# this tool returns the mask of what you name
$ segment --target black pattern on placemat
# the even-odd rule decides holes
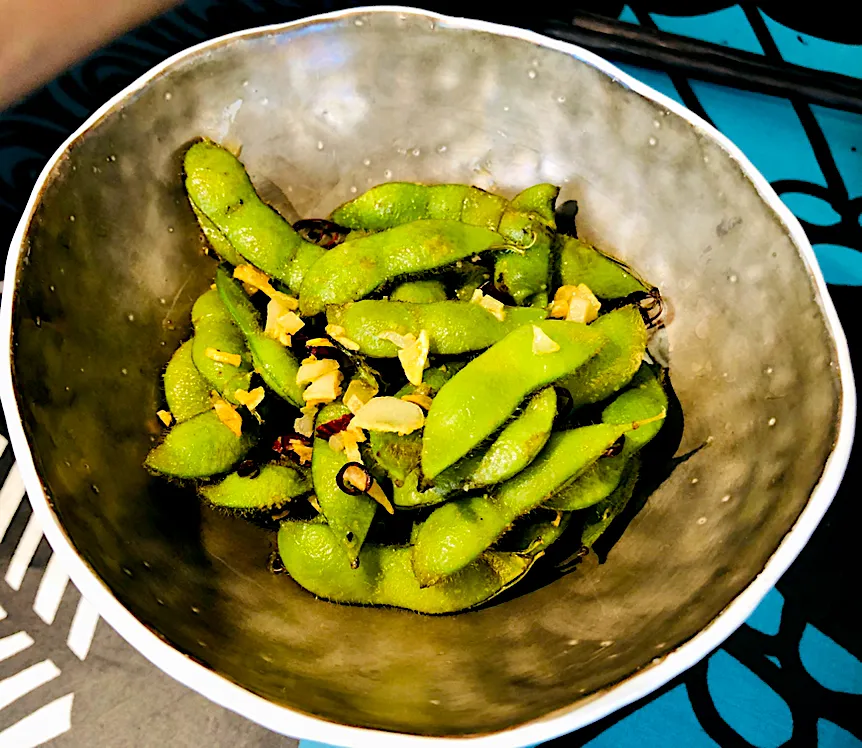
[[[0,116],[0,240],[8,243],[36,177],[53,152],[98,106],[151,67],[174,53],[207,39],[247,27],[286,21],[351,5],[344,3],[279,0],[192,0],[111,44]],[[774,635],[761,632],[746,623],[721,649],[780,695],[793,714],[793,733],[786,745],[807,746],[817,742],[818,721],[824,718],[862,739],[862,722],[855,717],[862,703],[859,697],[829,690],[815,680],[802,663],[800,644],[805,631],[812,623],[857,658],[862,657],[862,642],[854,617],[842,608],[848,580],[834,571],[858,567],[851,535],[861,519],[859,505],[850,492],[860,478],[852,460],[845,485],[806,549],[777,586],[784,599],[779,630]],[[76,678],[77,689],[93,679],[93,659],[81,663],[64,645],[64,638],[39,648],[58,629],[68,630],[80,597],[75,590],[66,591],[53,624],[48,624],[30,609],[50,553],[41,540],[15,598],[14,618],[0,623],[0,637],[14,629],[28,631],[36,643],[28,654],[9,661],[20,669],[42,660],[47,650],[62,673],[41,694],[35,690],[22,705],[31,711],[65,697],[67,678]],[[841,218],[829,227],[802,222],[813,243],[835,244],[862,251],[862,196],[850,198],[820,125],[808,104],[793,102],[826,180],[826,187],[805,181],[785,179],[772,184],[779,194],[802,193],[827,202]],[[721,715],[708,685],[709,660],[703,661],[646,699],[578,732],[547,745],[583,746],[648,703],[681,687],[704,731],[721,746],[752,746]],[[456,3],[443,1],[424,3],[428,9],[533,27],[548,19],[567,21],[571,4],[542,0],[528,10],[505,10],[476,2]],[[845,43],[862,41],[860,28],[833,13],[812,14],[810,9],[784,4],[768,10],[772,18],[798,31]],[[629,4],[641,23],[655,25],[649,13],[688,16],[730,8],[733,2],[656,2]],[[22,505],[15,514],[0,550],[0,558],[8,559],[19,545],[29,523],[29,508]],[[767,56],[781,57],[762,17],[753,5],[741,5]],[[831,292],[844,324],[856,318],[859,300],[857,289],[832,286]],[[684,104],[709,121],[709,116],[685,77],[670,76]],[[579,6],[615,17],[623,10],[624,3],[590,2]],[[858,326],[849,325],[847,331],[854,357],[862,348]],[[5,481],[11,466],[11,449],[0,458],[0,477]],[[113,645],[119,657],[140,658],[117,639]],[[17,713],[3,710],[0,714],[0,735]],[[12,671],[0,668],[0,680]],[[263,744],[260,737],[244,744]]]

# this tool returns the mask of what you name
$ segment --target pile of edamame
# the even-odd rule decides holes
[[[150,472],[192,485],[206,503],[277,526],[277,559],[294,582],[320,598],[338,603],[393,606],[428,614],[452,613],[481,605],[521,580],[555,542],[573,557],[591,547],[632,498],[641,468],[641,451],[661,429],[668,405],[665,372],[651,362],[645,348],[661,296],[626,266],[577,238],[571,212],[555,212],[558,188],[546,183],[528,187],[511,201],[469,185],[381,184],[336,209],[328,219],[289,222],[260,199],[238,157],[213,141],[199,140],[184,153],[184,177],[188,199],[209,247],[219,260],[213,285],[192,306],[192,337],[173,354],[164,373],[165,408],[157,414],[167,429],[144,463]]]

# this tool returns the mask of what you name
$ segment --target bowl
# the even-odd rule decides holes
[[[274,730],[342,745],[396,746],[438,741],[509,747],[537,742],[576,729],[652,691],[709,653],[742,622],[803,547],[833,496],[848,459],[856,405],[847,345],[810,246],[797,222],[740,151],[701,119],[586,51],[520,30],[400,8],[351,10],[231,35],[197,46],[166,61],[101,107],[56,153],[40,177],[11,245],[2,306],[2,394],[13,445],[36,515],[75,583],[119,633],[162,670],[213,700]],[[561,198],[580,201],[579,231],[661,285],[671,310],[653,351],[667,361],[685,420],[675,463],[603,563],[589,557],[574,572],[476,611],[445,617],[327,604],[266,570],[273,534],[201,507],[196,498],[150,478],[140,464],[157,435],[161,369],[189,329],[189,306],[211,281],[213,268],[182,190],[181,153],[199,135],[242,147],[242,158],[260,189],[278,201],[280,191],[302,216],[321,216],[359,191],[386,180],[470,182],[509,195],[538,180],[561,184]]]

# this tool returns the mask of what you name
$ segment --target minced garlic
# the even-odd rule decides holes
[[[394,508],[379,483],[375,480],[372,484],[371,488],[367,491],[367,495],[369,496],[382,506],[389,514],[394,515]]]
[[[302,416],[294,420],[294,431],[303,436],[310,437],[313,435],[315,418],[319,405],[309,405],[300,409]]]
[[[343,397],[343,402],[350,412],[354,414],[364,405],[378,393],[379,389],[378,387],[366,381],[359,379],[353,379],[349,384]]]
[[[310,383],[334,371],[339,370],[339,362],[333,359],[321,359],[319,360],[314,357],[310,357],[302,361],[296,375],[296,382],[298,386],[306,383]]]
[[[501,322],[505,320],[505,305],[500,301],[490,296],[486,296],[480,289],[475,289],[469,303],[477,304],[493,315]]]
[[[208,358],[219,363],[222,363],[237,367],[241,364],[242,359],[240,354],[235,354],[221,351],[212,347],[207,347],[204,352],[204,355]]]
[[[426,411],[430,410],[433,400],[429,395],[419,392],[415,392],[411,394],[401,396],[401,399],[405,401],[417,404]]]
[[[588,286],[583,283],[576,286],[569,285],[560,287],[556,292],[550,308],[550,317],[587,324],[595,320],[601,308],[601,304]]]
[[[360,345],[346,336],[346,331],[341,325],[327,325],[325,329],[327,334],[334,340],[347,349],[352,351],[356,351],[360,350]]]
[[[155,413],[165,426],[170,426],[173,419],[172,415],[169,411],[165,410],[160,410]]]
[[[554,353],[560,350],[560,345],[548,336],[540,327],[533,325],[532,328],[533,332],[532,351],[534,354],[539,355]]]
[[[425,419],[423,411],[417,404],[394,397],[374,397],[358,411],[351,422],[351,426],[355,428],[363,428],[373,431],[394,432],[402,435],[411,433],[419,429],[424,425]]]
[[[343,375],[340,370],[335,369],[312,381],[306,388],[303,393],[303,397],[306,403],[311,404],[318,404],[331,402],[337,398],[341,393],[341,389],[340,385],[343,380]]]
[[[298,456],[301,464],[307,464],[311,461],[313,448],[310,446],[297,439],[292,439],[288,441],[288,449]]]
[[[363,439],[357,439],[357,432],[354,430],[346,429],[331,436],[328,441],[330,448],[337,452],[344,452],[350,462],[354,462],[363,463],[362,457],[357,443],[364,440],[364,435],[360,430]]]
[[[291,336],[300,330],[305,324],[302,319],[279,299],[271,299],[268,303],[266,320],[264,332],[267,336],[277,340],[286,347],[291,347]]]
[[[238,402],[246,407],[253,413],[263,400],[265,395],[264,388],[259,386],[250,391],[239,389],[234,392],[234,397]]]
[[[216,414],[220,421],[238,437],[242,437],[242,418],[234,406],[223,399],[219,397],[214,401],[214,409]]]
[[[422,382],[422,374],[427,365],[430,342],[429,333],[425,330],[421,330],[417,339],[411,332],[403,335],[395,331],[385,331],[378,334],[379,338],[389,341],[399,348],[398,357],[408,381],[415,386],[419,386]]]
[[[427,366],[430,343],[428,332],[425,330],[421,330],[417,339],[410,345],[402,349],[398,353],[398,357],[408,381],[415,386],[421,385],[424,370]]]
[[[288,295],[273,288],[271,284],[271,278],[261,271],[253,266],[248,264],[237,266],[234,270],[234,277],[242,282],[247,287],[262,291],[271,299],[277,301],[288,310],[294,310],[298,309],[298,300]]]

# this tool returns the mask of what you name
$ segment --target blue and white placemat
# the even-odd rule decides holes
[[[652,695],[579,732],[544,745],[602,748],[822,746],[829,748],[862,747],[862,631],[858,617],[858,539],[862,510],[858,497],[862,480],[853,458],[838,496],[806,549],[744,626],[711,656]],[[0,748],[23,748],[46,744],[63,748],[188,746],[296,746],[296,742],[269,732],[209,702],[158,671],[111,630],[72,586],[60,560],[52,554],[24,497],[24,487],[5,437],[0,438]],[[862,116],[626,66],[627,71],[707,118],[742,148],[802,222],[812,242],[844,326],[857,372],[862,368]],[[342,7],[330,2],[290,2],[286,0],[189,0],[175,10],[112,43],[8,111],[0,113],[0,246],[7,245],[38,173],[53,151],[98,106],[157,62],[190,45],[237,29],[289,20]],[[715,2],[590,3],[609,16],[819,69],[862,77],[862,33],[852,19],[785,4],[770,15],[752,5]],[[440,2],[428,2],[428,9],[532,26],[541,19]],[[534,11],[565,21],[565,8],[540,3]],[[320,748],[320,744],[302,740],[300,748]]]

